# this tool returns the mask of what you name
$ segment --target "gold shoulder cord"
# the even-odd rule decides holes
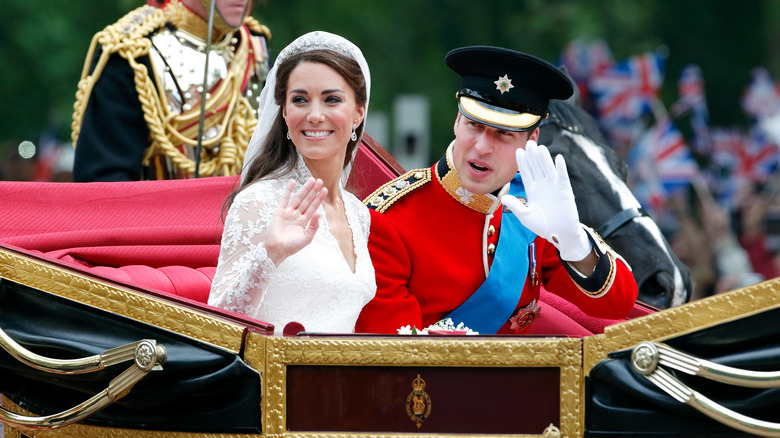
[[[176,145],[197,146],[197,124],[199,108],[179,114],[170,110],[164,102],[165,90],[157,89],[146,67],[135,59],[149,53],[151,41],[144,37],[167,22],[165,13],[161,9],[145,6],[135,10],[104,30],[95,35],[90,46],[78,88],[72,126],[72,139],[75,147],[90,93],[111,54],[116,53],[127,59],[134,72],[135,85],[150,132],[151,143],[144,153],[143,165],[148,165],[151,158],[157,155],[165,155],[182,172],[195,174],[195,161],[183,153]],[[245,26],[239,29],[241,39],[227,75],[210,94],[206,106],[206,130],[219,125],[219,133],[213,137],[202,141],[203,150],[199,172],[201,176],[234,175],[240,172],[247,143],[257,121],[255,113],[248,100],[241,95],[241,87],[248,68],[247,64],[255,56],[250,54],[250,34]],[[99,42],[104,49],[92,75],[87,75],[91,59]],[[138,25],[139,17],[146,17],[145,21]]]
[[[250,30],[264,35],[266,39],[270,40],[272,35],[270,29],[266,26],[261,24],[254,18],[250,16],[247,16],[244,21],[244,25],[246,25]]]
[[[162,10],[148,6],[143,6],[127,14],[116,23],[108,26],[103,30],[94,35],[91,41],[77,88],[72,125],[72,132],[71,137],[75,148],[83,120],[83,116],[93,87],[100,76],[111,54],[118,53],[129,60],[148,54],[152,42],[143,36],[165,23],[165,17]],[[99,43],[102,48],[102,53],[91,75],[89,73],[90,64]],[[144,66],[139,66],[145,70]]]

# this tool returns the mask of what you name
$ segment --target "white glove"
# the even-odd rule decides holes
[[[527,205],[512,195],[504,195],[501,201],[516,215],[523,225],[536,234],[551,242],[558,249],[563,260],[575,262],[585,259],[592,250],[592,244],[579,221],[577,209],[563,156],[557,155],[555,165],[546,146],[538,146],[534,140],[528,140],[525,150],[519,148],[516,152],[516,159],[519,171],[522,178],[528,200]]]

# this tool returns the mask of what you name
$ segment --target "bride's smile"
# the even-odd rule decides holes
[[[309,62],[302,62],[291,73],[287,89],[286,102],[283,112],[289,131],[291,140],[307,163],[317,162],[328,163],[341,168],[354,126],[359,124],[363,117],[363,107],[357,104],[354,92],[343,77],[331,67],[321,63]]]

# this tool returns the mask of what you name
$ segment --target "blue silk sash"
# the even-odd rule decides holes
[[[537,236],[521,224],[515,215],[505,208],[503,214],[499,238],[495,256],[486,280],[471,297],[448,315],[456,326],[462,322],[470,329],[481,334],[495,334],[512,315],[520,299],[528,273],[529,263],[528,247]],[[510,184],[508,195],[526,198],[525,190],[520,176],[518,173]]]

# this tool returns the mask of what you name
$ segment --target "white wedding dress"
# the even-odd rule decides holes
[[[374,269],[367,248],[370,220],[367,208],[352,194],[341,188],[348,222],[352,233],[356,258],[354,274],[345,259],[334,236],[330,233],[326,216],[320,205],[320,225],[312,242],[277,266],[268,258],[264,247],[258,236],[263,232],[283,195],[288,179],[280,178],[258,181],[248,186],[236,196],[227,214],[217,268],[208,304],[274,324],[276,333],[281,333],[287,323],[294,321],[301,323],[307,332],[352,333],[361,310],[375,295],[376,289]],[[296,191],[312,175],[300,158],[297,167],[290,177],[296,180]]]

